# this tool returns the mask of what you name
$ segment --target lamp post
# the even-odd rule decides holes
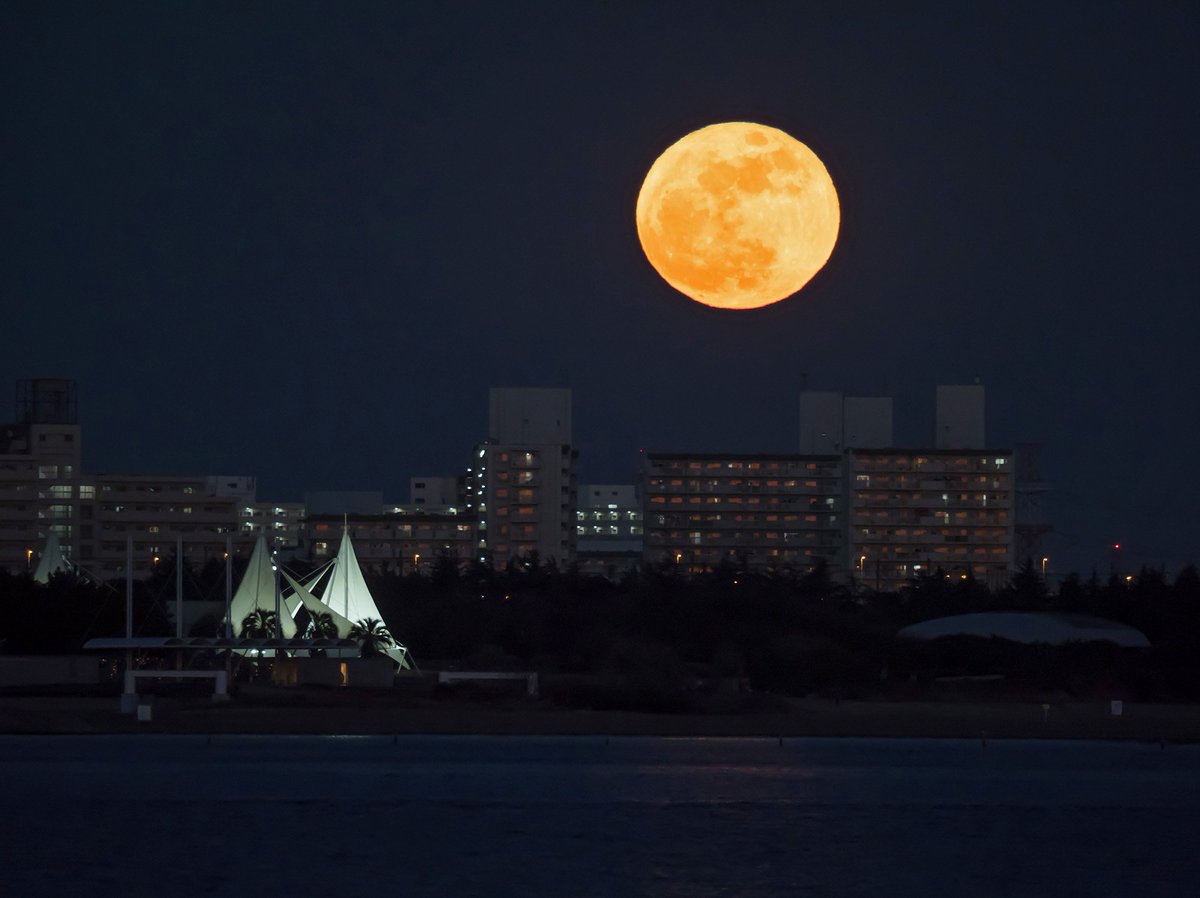
[[[1047,556],[1043,556],[1041,563],[1041,569],[1042,579],[1044,583],[1046,580],[1046,576],[1048,560],[1049,560]]]

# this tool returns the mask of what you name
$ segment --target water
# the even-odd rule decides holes
[[[682,739],[574,737],[247,737],[0,737],[0,882],[7,896],[308,894],[320,890],[399,896],[774,896],[778,895],[1019,896],[1200,895],[1200,747],[1076,742],[844,739]]]

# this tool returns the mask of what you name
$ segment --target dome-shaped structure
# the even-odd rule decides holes
[[[1089,615],[1027,612],[988,612],[957,615],[929,620],[903,628],[897,635],[901,637],[928,640],[946,636],[974,636],[1005,639],[1020,643],[1040,643],[1059,645],[1071,642],[1107,641],[1123,647],[1149,647],[1150,643],[1144,634],[1134,628],[1109,620]]]

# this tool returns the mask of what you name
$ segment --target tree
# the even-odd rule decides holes
[[[349,635],[350,638],[359,641],[361,648],[361,657],[366,658],[381,654],[394,645],[394,639],[382,620],[367,617],[354,623]]]
[[[273,638],[276,634],[276,613],[261,609],[256,609],[243,619],[241,626],[241,636],[247,638]]]
[[[316,639],[325,638],[335,638],[339,636],[337,626],[331,613],[319,611],[315,613],[309,612],[309,626],[307,632],[308,638]]]

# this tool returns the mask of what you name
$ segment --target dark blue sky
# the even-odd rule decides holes
[[[640,448],[787,452],[795,447],[800,387],[895,396],[898,443],[929,442],[936,384],[983,380],[992,445],[1042,441],[1056,527],[1052,566],[1107,570],[1106,544],[1120,539],[1130,564],[1198,560],[1200,489],[1189,464],[1197,449],[1197,257],[1200,12],[1191,3],[912,3],[523,4],[33,3],[0,6],[0,239],[4,329],[0,384],[42,375],[77,379],[88,470],[257,474],[262,498],[299,499],[309,489],[376,489],[404,501],[410,474],[453,473],[485,430],[489,386],[571,386],[583,480],[631,481]],[[653,158],[685,132],[719,120],[751,120],[785,129],[820,154],[839,188],[844,224],[830,263],[798,297],[753,313],[702,308],[671,290],[644,261],[633,224],[637,189]]]

